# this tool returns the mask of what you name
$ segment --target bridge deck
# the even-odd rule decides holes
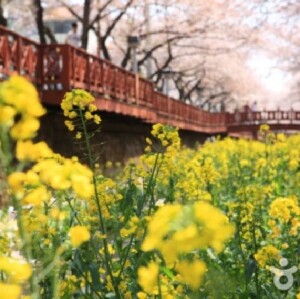
[[[0,26],[0,78],[4,78],[15,72],[25,76],[37,86],[40,92],[43,103],[50,105],[59,105],[64,93],[74,88],[82,88],[92,93],[95,97],[99,111],[107,111],[138,118],[149,123],[155,123],[159,122],[173,125],[185,130],[212,134],[234,132],[244,130],[257,130],[257,123],[267,123],[278,126],[282,129],[292,128],[300,131],[300,112],[294,111],[275,111],[244,113],[211,113],[166,96],[155,90],[153,83],[142,78],[137,74],[127,71],[115,65],[110,62],[68,45],[41,45],[14,32]]]

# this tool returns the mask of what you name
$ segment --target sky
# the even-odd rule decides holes
[[[293,20],[292,24],[288,23],[292,18],[287,16],[292,11],[287,10],[287,0],[265,0],[265,6],[257,6],[260,8],[260,12],[256,12],[256,14],[263,14],[265,18],[260,29],[256,31],[259,41],[256,45],[254,44],[247,61],[247,66],[259,81],[263,89],[262,96],[266,96],[269,100],[259,100],[262,104],[264,106],[275,108],[279,107],[285,109],[290,109],[292,105],[292,101],[290,101],[290,94],[293,89],[294,81],[293,75],[287,70],[289,69],[283,67],[283,62],[285,59],[289,60],[289,53],[291,45],[289,39],[291,35],[291,29],[296,25]],[[292,15],[296,13],[292,12]]]
[[[277,66],[277,61],[275,57],[269,57],[268,53],[260,52],[256,52],[251,55],[249,59],[247,64],[253,73],[258,79],[262,86],[265,92],[266,97],[268,97],[265,102],[260,104],[263,105],[274,108],[280,106],[285,109],[289,109],[290,104],[285,103],[283,106],[282,99],[288,95],[291,87],[292,81],[291,75]]]
[[[248,67],[250,67],[254,75],[258,77],[261,84],[267,93],[276,97],[277,96],[285,95],[289,91],[291,83],[291,75],[285,71],[280,69],[277,65],[276,59],[269,57],[267,53],[257,52],[258,53],[253,53],[250,57],[248,61]]]
[[[288,88],[288,74],[276,67],[276,60],[268,57],[266,54],[260,53],[252,55],[248,62],[249,66],[254,73],[262,80],[263,85],[267,91],[275,94],[282,93],[286,92]]]

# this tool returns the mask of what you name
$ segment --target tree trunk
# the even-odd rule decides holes
[[[105,43],[105,40],[102,36],[101,38],[101,48],[104,59],[109,60],[111,60],[111,58],[108,50]]]
[[[44,33],[43,13],[43,8],[41,2],[41,0],[34,0],[35,16],[36,23],[38,31],[40,42],[42,44],[46,44],[46,41]]]
[[[58,43],[55,37],[55,36],[52,31],[48,26],[44,26],[44,35],[48,37],[50,41],[50,44],[56,44]]]
[[[7,24],[7,20],[4,16],[3,13],[2,0],[0,0],[0,25],[5,26],[6,28]]]
[[[85,0],[84,5],[83,17],[82,24],[82,48],[86,50],[87,49],[89,33],[90,23],[90,17],[91,5],[93,0]]]

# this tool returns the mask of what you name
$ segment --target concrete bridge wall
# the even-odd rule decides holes
[[[146,145],[145,139],[150,136],[150,132],[152,128],[152,124],[147,124],[138,119],[107,112],[101,112],[100,114],[102,121],[100,125],[100,129],[92,139],[92,143],[94,151],[100,159],[102,165],[108,161],[119,162],[123,163],[130,158],[136,157],[142,154]],[[61,110],[56,107],[47,107],[48,112],[47,115],[43,116],[41,120],[41,128],[37,139],[46,141],[53,150],[68,157],[74,155],[78,156],[86,163],[86,157],[82,154],[83,148],[82,144],[74,138],[74,134],[68,131],[64,124],[65,119]],[[193,147],[197,143],[202,143],[211,135],[181,130],[179,132],[183,144],[189,147]],[[91,129],[93,130],[97,128],[97,127]]]

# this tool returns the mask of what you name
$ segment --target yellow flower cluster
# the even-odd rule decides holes
[[[28,141],[18,141],[16,147],[16,156],[19,161],[36,161],[42,158],[48,158],[53,156],[54,154],[52,151],[45,142],[39,142],[35,144],[30,140],[26,140]]]
[[[180,274],[175,277],[171,278],[161,273],[160,268],[158,263],[151,261],[148,265],[139,267],[138,272],[138,282],[141,287],[144,290],[137,293],[137,298],[142,299],[148,299],[149,295],[153,295],[150,298],[154,298],[160,294],[162,299],[189,298],[184,296],[184,291],[183,285],[179,282],[191,282],[191,285],[194,285],[199,282],[204,272],[206,272],[206,267],[203,268],[204,263],[197,260],[194,264],[194,269],[189,263],[188,267],[190,271],[189,274],[185,271],[184,265],[179,264],[177,270]],[[133,298],[131,295],[127,298]],[[196,279],[192,282],[190,281]]]
[[[68,118],[65,122],[65,124],[70,131],[74,131],[75,127],[74,121],[78,116],[82,120],[84,119],[88,121],[92,121],[96,124],[100,124],[101,120],[100,116],[94,113],[97,111],[97,107],[94,105],[95,99],[91,94],[83,90],[79,89],[74,89],[71,91],[66,93],[61,103],[61,107],[64,113],[64,116]],[[82,132],[78,131],[75,138],[80,139],[82,136]]]
[[[21,172],[17,172],[13,173],[7,178],[12,191],[17,198],[22,198],[25,202],[29,200],[32,203],[40,204],[45,200],[49,198],[46,188],[51,188],[57,190],[63,190],[72,189],[79,198],[88,199],[94,194],[94,189],[92,181],[93,176],[92,171],[85,166],[81,164],[75,159],[66,159],[61,157],[58,159],[54,158],[41,160],[25,173]]]
[[[27,281],[31,277],[32,273],[31,266],[23,261],[18,261],[14,259],[4,256],[0,256],[0,271],[4,271],[6,278],[6,283],[0,283],[0,292],[1,298],[6,299],[19,299],[21,294],[22,290],[21,284]]]
[[[73,227],[72,227],[69,232],[71,243],[74,247],[78,247],[83,243],[89,240],[91,236],[89,231],[86,227],[78,225]]]
[[[266,133],[264,132],[269,132],[270,128],[269,125],[265,124],[264,124],[262,125],[261,125],[259,130],[261,131],[259,132]]]
[[[177,181],[176,186],[175,198],[179,200],[184,199],[187,201],[195,201],[202,200],[211,201],[211,195],[209,191],[208,192],[209,187],[214,185],[219,181],[220,175],[212,158],[202,156],[201,154],[197,155],[193,155],[193,157],[189,157],[189,150],[185,150],[182,154],[186,155],[186,159],[180,161],[180,167],[176,168],[177,173],[179,178]]]
[[[1,298],[4,299],[19,299],[21,294],[21,287],[17,284],[8,284],[0,283],[0,290]]]
[[[104,218],[109,218],[112,216],[110,212],[110,209],[114,206],[116,202],[120,201],[122,198],[122,194],[118,193],[116,187],[116,183],[112,179],[106,178],[102,176],[98,176],[97,178],[96,187],[98,194],[101,194],[100,202],[102,206],[102,210]],[[91,203],[91,212],[93,211],[97,211],[96,204],[97,203]]]
[[[179,281],[187,284],[193,289],[197,289],[201,284],[203,276],[207,270],[206,264],[202,261],[198,260],[190,261],[182,260],[184,261],[179,261],[175,268],[179,275],[178,279]]]
[[[273,218],[281,221],[285,223],[289,222],[290,221],[300,215],[300,207],[299,209],[297,198],[293,197],[289,197],[287,198],[278,198],[272,201],[269,212],[269,215]]]
[[[27,263],[3,256],[1,256],[0,259],[0,270],[5,272],[8,276],[9,280],[15,282],[22,282],[26,281],[30,277],[32,273],[31,266]]]
[[[150,262],[147,266],[143,266],[138,269],[138,281],[140,285],[146,293],[151,294],[158,294],[158,285],[159,265],[154,262]]]
[[[182,259],[182,254],[186,254],[198,249],[203,249],[209,247],[213,248],[216,252],[220,252],[224,248],[224,244],[232,235],[234,231],[234,227],[229,223],[227,217],[216,208],[205,202],[197,202],[189,206],[183,206],[178,204],[172,205],[167,205],[160,208],[158,210],[151,219],[148,226],[146,238],[141,246],[144,251],[158,250],[162,255],[168,266],[174,265],[180,260],[176,268],[182,282],[188,283],[192,288],[196,288],[200,285],[202,276],[205,272],[206,267],[204,263],[196,259],[192,262]]]
[[[182,206],[178,204],[174,205],[166,205],[160,208],[154,215],[149,223],[146,237],[142,245],[143,251],[159,250],[162,254],[168,263],[174,263],[180,253],[187,253],[196,249],[211,247],[218,252],[222,250],[226,241],[232,236],[234,229],[232,225],[228,223],[228,218],[216,208],[205,202],[197,202],[190,206]]]
[[[298,201],[296,197],[284,197],[280,198],[277,198],[271,202],[269,211],[270,219],[268,223],[272,231],[273,236],[277,237],[281,234],[283,229],[289,229],[287,233],[291,236],[297,236],[299,231],[300,225],[300,221],[299,217],[300,213],[300,208],[298,204]]]
[[[71,275],[67,275],[64,279],[59,282],[59,298],[70,298],[76,291],[76,290],[81,288],[85,286],[84,279],[85,278],[75,276],[70,274]]]
[[[128,222],[125,228],[124,226],[120,231],[120,234],[122,238],[125,238],[134,233],[137,231],[140,220],[139,219],[137,216],[133,216]]]
[[[272,245],[266,245],[258,250],[258,251],[254,256],[259,265],[263,268],[265,267],[274,261],[278,262],[281,257],[280,252],[277,248]]]
[[[150,140],[152,139],[147,138],[146,141],[148,145],[146,149],[146,153],[147,152],[151,151],[151,147],[152,145],[154,151],[162,152],[162,148],[166,150],[166,154],[172,155],[174,154],[179,150],[181,142],[178,133],[178,129],[174,128],[175,127],[159,124],[154,124],[151,132],[152,136],[158,139],[161,145],[157,148],[155,148],[155,144]]]
[[[37,91],[32,84],[22,77],[15,75],[0,85],[0,125],[9,129],[11,137],[16,140],[25,140],[34,137],[39,127],[39,122],[38,118],[46,112],[40,103]]]

